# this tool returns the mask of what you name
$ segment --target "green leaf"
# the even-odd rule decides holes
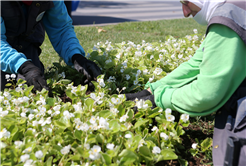
[[[70,81],[72,80],[66,79],[61,79],[59,82],[63,84],[67,85],[72,82]]]
[[[209,149],[212,145],[212,140],[213,142],[212,138],[209,137],[204,140],[203,141],[201,144],[201,150],[204,152]]]
[[[107,165],[110,165],[111,163],[111,158],[108,154],[102,153],[101,152],[103,162]]]
[[[134,162],[138,160],[138,156],[135,154],[136,153],[130,150],[125,149],[119,154],[120,160],[119,166],[120,164],[120,166],[123,165],[130,165]]]
[[[146,160],[151,161],[153,160],[153,157],[151,152],[147,146],[141,146],[139,149],[139,151],[140,155],[144,157]]]
[[[76,139],[77,139],[81,141],[82,137],[82,131],[80,130],[75,130],[75,133],[74,134]]]
[[[134,111],[131,109],[130,111],[129,109],[127,113],[128,117],[127,121],[133,120],[132,119],[134,116]]]
[[[107,118],[111,115],[112,115],[111,111],[107,110],[104,110],[99,112],[99,117],[102,117],[106,119]]]
[[[55,98],[51,98],[50,97],[46,98],[46,102],[49,106],[53,107],[51,106],[54,106],[56,102]]]
[[[104,136],[100,133],[99,132],[96,136],[96,140],[98,144],[99,143],[102,144],[104,140]]]
[[[112,131],[114,133],[119,131],[120,129],[120,125],[117,120],[111,120],[109,123],[109,127]]]
[[[63,130],[65,130],[67,128],[66,125],[58,120],[55,120],[53,121],[55,126]]]
[[[8,87],[12,86],[12,83],[8,83],[4,86]]]
[[[94,100],[90,98],[88,98],[85,100],[85,104],[89,110],[92,110],[94,104]]]
[[[150,120],[146,119],[141,119],[143,120],[138,120],[135,124],[133,128],[134,129],[135,129],[140,126],[148,122]]]
[[[82,157],[80,154],[76,154],[74,155],[69,155],[72,156],[68,159],[71,160],[76,160],[80,161]]]
[[[178,158],[178,156],[174,153],[172,149],[165,149],[161,151],[161,155],[159,155],[157,160],[159,161],[164,160],[174,160]]]
[[[44,166],[52,166],[52,162],[53,158],[51,155],[46,162],[45,161]]]
[[[185,132],[182,127],[183,126],[178,125],[180,126],[177,126],[176,131],[177,132],[177,136],[180,136],[184,134]]]

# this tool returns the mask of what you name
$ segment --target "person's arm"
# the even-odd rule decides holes
[[[69,16],[65,5],[63,1],[53,1],[54,5],[54,7],[48,10],[44,16],[43,20],[42,20],[46,31],[51,42],[54,48],[59,55],[60,56],[64,59],[65,63],[71,66],[73,65],[72,58],[73,55],[78,54],[85,56],[85,53],[82,47],[79,43],[79,40],[78,40],[74,31],[74,28],[72,24],[72,20]]]
[[[245,63],[246,65],[246,59],[245,55],[246,49],[245,45],[239,36],[233,31],[229,28],[225,26],[216,24],[210,27],[208,35],[204,41],[203,48],[204,50],[201,64],[199,65],[200,71],[197,75],[196,79],[191,82],[179,87],[169,86],[164,85],[160,86],[154,91],[155,101],[157,106],[164,108],[170,108],[178,111],[182,113],[186,113],[192,116],[202,116],[207,115],[217,110],[227,101],[237,88],[246,76]]]
[[[171,88],[180,87],[192,81],[196,78],[200,71],[199,66],[202,60],[203,51],[202,50],[203,46],[203,42],[200,48],[199,48],[191,59],[181,64],[174,70],[169,74],[163,78],[155,82],[151,83],[148,82],[145,86],[145,89],[151,90],[152,94],[159,86],[173,87]]]
[[[27,61],[27,60],[26,56],[22,53],[17,52],[17,50],[13,49],[9,43],[7,42],[7,38],[5,34],[6,33],[6,29],[5,27],[3,18],[1,16],[1,43],[0,54],[1,70],[8,73],[18,73],[18,70],[21,65],[25,62]]]

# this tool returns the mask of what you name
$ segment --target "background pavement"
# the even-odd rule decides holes
[[[157,20],[172,19],[183,18],[182,6],[179,1],[154,0],[81,0],[77,9],[77,10],[72,12],[72,18],[74,22],[74,25],[87,26],[96,25],[100,24],[101,25],[114,24],[122,22],[139,21],[152,21]]]

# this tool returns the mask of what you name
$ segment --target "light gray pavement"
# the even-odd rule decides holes
[[[179,1],[153,0],[81,0],[77,9],[77,10],[72,12],[72,18],[74,22],[74,25],[86,26],[97,25],[101,25],[114,24],[122,22],[139,21],[148,21],[159,20],[172,19],[183,18],[182,7]]]

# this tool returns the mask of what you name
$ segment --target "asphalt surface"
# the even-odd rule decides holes
[[[109,0],[85,0],[81,1],[80,0],[77,10],[72,12],[73,25],[87,26],[98,25],[102,25],[115,24],[123,22],[142,21],[150,21],[159,20],[172,19],[183,18],[182,7],[179,1],[154,0],[150,1],[150,0]]]

